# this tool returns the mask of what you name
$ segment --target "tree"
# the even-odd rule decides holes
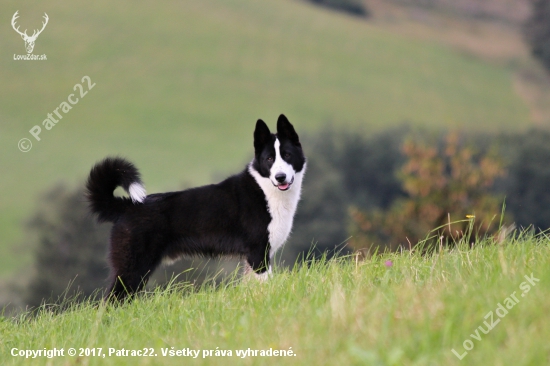
[[[351,14],[357,16],[368,17],[370,14],[363,0],[307,0],[315,4]]]
[[[504,174],[503,166],[494,158],[487,155],[476,156],[472,148],[461,146],[458,134],[452,132],[446,138],[442,147],[432,146],[417,141],[409,140],[404,143],[403,151],[407,159],[399,174],[402,185],[408,197],[396,200],[387,211],[377,210],[366,212],[356,208],[350,208],[351,224],[350,233],[353,237],[350,244],[354,249],[368,252],[376,248],[383,248],[394,250],[401,246],[408,248],[415,245],[429,234],[431,230],[437,229],[437,238],[443,236],[449,241],[456,240],[467,233],[467,229],[471,222],[466,217],[475,217],[475,228],[478,233],[489,233],[499,228],[495,220],[500,215],[502,200],[489,191],[498,177]]]

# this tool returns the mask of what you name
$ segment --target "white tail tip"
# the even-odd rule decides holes
[[[139,183],[132,183],[129,187],[129,188],[128,192],[133,203],[137,202],[142,203],[143,201],[146,197],[147,196],[145,188]]]

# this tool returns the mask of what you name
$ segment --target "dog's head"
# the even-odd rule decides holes
[[[277,122],[277,133],[273,135],[263,120],[257,120],[256,127],[254,133],[254,138],[255,158],[253,162],[252,167],[259,173],[261,177],[269,179],[274,187],[280,191],[286,191],[290,189],[295,180],[296,174],[304,172],[306,160],[303,153],[299,138],[293,126],[284,115],[280,115]]]

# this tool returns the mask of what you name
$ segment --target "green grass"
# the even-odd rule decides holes
[[[341,126],[362,126],[367,132],[408,121],[413,124],[438,128],[451,126],[482,130],[516,129],[530,125],[529,111],[514,90],[511,69],[484,62],[440,44],[397,34],[363,20],[324,10],[299,1],[170,1],[164,2],[98,1],[82,3],[50,1],[37,7],[34,2],[7,0],[0,5],[5,20],[0,39],[0,188],[3,193],[0,208],[0,248],[10,254],[0,257],[0,276],[13,272],[27,256],[14,254],[14,245],[22,239],[21,220],[30,214],[38,194],[58,180],[80,185],[92,164],[107,155],[119,154],[131,158],[141,170],[150,192],[179,188],[183,183],[198,184],[210,181],[214,173],[235,172],[251,158],[253,126],[257,118],[263,118],[273,127],[278,114],[285,112],[301,134],[331,121]],[[85,74],[97,85],[50,131],[44,130],[38,142],[27,133],[65,100]],[[8,18],[19,9],[21,29],[37,27],[45,11],[51,20],[36,42],[35,54],[47,54],[48,60],[43,62],[14,61],[12,55],[24,53],[23,40],[9,27]],[[21,153],[16,143],[25,136],[34,142],[31,152]]]
[[[88,303],[74,306],[67,312],[56,314],[43,310],[34,317],[24,315],[16,320],[4,319],[0,321],[0,364],[28,364],[28,360],[10,356],[11,349],[74,348],[132,349],[155,348],[156,357],[63,357],[53,360],[54,364],[110,365],[193,364],[224,365],[230,364],[369,365],[545,365],[550,351],[550,306],[548,302],[550,277],[550,239],[543,236],[536,238],[526,235],[497,246],[485,241],[476,247],[447,250],[433,256],[424,257],[406,252],[378,256],[359,262],[349,259],[321,261],[289,271],[279,271],[267,283],[237,282],[217,288],[207,286],[196,291],[186,289],[158,290],[120,307],[95,307]],[[485,320],[486,314],[493,310],[494,321],[499,318],[494,311],[513,293],[519,300],[487,335],[480,332],[481,342],[470,337]],[[161,356],[161,348],[202,350],[232,350],[233,357],[186,358]],[[292,347],[295,357],[260,357],[236,358],[236,349],[275,349],[288,350]],[[460,362],[451,350],[464,354],[463,341],[472,339],[474,347]],[[524,276],[531,275],[540,281],[522,296]],[[32,365],[47,365],[50,359],[34,359]],[[393,261],[391,268],[384,264],[389,260]]]

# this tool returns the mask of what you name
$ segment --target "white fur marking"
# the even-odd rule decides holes
[[[133,203],[137,202],[142,203],[143,201],[146,197],[147,196],[145,188],[140,184],[138,183],[132,183],[129,187],[128,192],[131,198]]]
[[[260,274],[254,272],[252,268],[246,260],[243,261],[244,267],[244,271],[243,275],[245,280],[249,280],[252,276],[253,274],[255,279],[262,283],[267,281],[272,275],[272,267],[270,264],[268,271],[264,272]]]
[[[163,257],[161,264],[164,266],[170,266],[177,262],[180,258],[179,257],[177,258]]]
[[[284,173],[286,176],[286,183],[290,183],[294,176],[295,172],[293,167],[288,163],[282,159],[280,152],[280,142],[277,137],[274,146],[276,155],[275,160],[270,170],[270,179],[275,186],[278,183],[275,176],[280,173]]]
[[[302,181],[306,168],[306,163],[300,172],[295,172],[292,166],[282,159],[279,151],[280,143],[277,138],[275,142],[276,158],[270,172],[270,178],[262,177],[253,167],[251,162],[248,171],[255,179],[264,193],[266,197],[268,209],[272,219],[268,227],[268,231],[270,247],[270,258],[272,258],[276,251],[283,246],[290,234],[292,228],[293,220],[297,207],[298,202],[300,198]],[[273,183],[274,179],[270,179],[280,172],[284,172],[287,176],[287,182],[291,181],[294,176],[294,182],[287,191],[280,191]]]

